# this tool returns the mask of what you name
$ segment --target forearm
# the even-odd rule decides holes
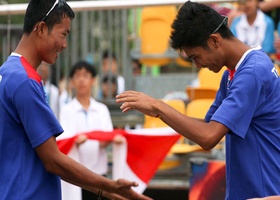
[[[110,193],[114,193],[118,190],[116,181],[111,180],[104,177],[100,175],[94,173],[85,167],[69,157],[60,152],[57,146],[54,138],[51,138],[43,144],[36,148],[36,151],[43,163],[47,171],[61,177],[64,180],[68,182],[81,187],[92,192],[97,193],[99,189],[103,190],[106,196],[106,192]],[[107,197],[113,197],[115,194],[111,194]],[[115,198],[118,199],[125,199],[123,198]]]
[[[250,200],[280,200],[280,196],[270,196],[268,197],[261,198],[257,198],[247,199]]]
[[[259,6],[262,11],[264,12],[268,12],[278,7],[280,7],[280,1],[278,0],[271,0],[269,1],[265,1],[259,2]]]
[[[181,113],[161,100],[153,98],[141,92],[133,91],[126,91],[116,97],[116,103],[122,103],[120,109],[124,112],[131,110],[137,110],[147,115],[156,117],[160,117],[163,121],[180,134],[198,144],[203,148],[207,150],[214,147],[224,136],[228,132],[228,128],[221,124],[217,122],[212,121],[209,123],[203,122],[203,121],[191,118]]]
[[[55,163],[52,167],[52,173],[56,174],[66,181],[91,191],[97,193],[99,189],[105,190],[108,191],[112,191],[112,188],[108,187],[109,186],[113,184],[113,181],[104,177],[94,173],[85,167],[69,157],[65,155],[61,155],[59,159]]]
[[[68,182],[81,187],[82,188],[90,191],[96,193],[100,190],[104,191],[103,192],[103,196],[105,196],[111,199],[118,197],[118,199],[124,199],[119,196],[112,193],[115,193],[117,189],[116,186],[115,181],[109,179],[94,173],[70,158],[68,156],[62,155],[61,159],[54,167],[54,173],[58,175],[64,180]]]
[[[164,103],[158,103],[155,108],[162,120],[176,131],[185,137],[196,143],[202,147],[203,149],[208,150],[212,148],[222,139],[224,135],[228,130],[224,126],[219,124],[215,122],[206,123],[203,119],[196,119],[192,118],[180,113],[173,108]]]

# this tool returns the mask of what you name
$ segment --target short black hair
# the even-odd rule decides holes
[[[226,22],[225,17],[220,15],[217,11],[205,4],[187,1],[179,10],[175,20],[172,25],[172,32],[170,37],[171,43],[172,48],[182,50],[183,47],[207,47],[207,39],[214,31],[218,33],[224,38],[229,38],[234,37],[232,33],[228,27],[227,28],[227,23],[222,22]],[[218,26],[219,29],[215,31]]]
[[[116,61],[116,56],[114,52],[113,51],[105,50],[104,49],[102,56],[103,59],[110,58],[115,59]]]
[[[96,71],[96,67],[93,65],[92,65],[85,61],[79,61],[73,65],[70,72],[70,78],[74,78],[73,77],[75,74],[77,70],[79,70],[84,69],[90,73],[91,73],[92,77],[95,77],[97,73]]]
[[[117,85],[117,76],[111,73],[106,73],[108,74],[103,75],[102,79],[102,83],[112,83],[116,85]]]
[[[59,0],[58,4],[57,4],[47,17],[45,17],[48,12],[52,7],[54,4],[56,0],[30,0],[29,4],[28,5],[24,19],[23,33],[30,34],[34,28],[35,25],[39,22],[44,20],[44,21],[50,30],[52,30],[53,26],[61,22],[63,18],[68,17],[72,20],[73,18],[74,20],[75,15],[73,11],[69,5],[67,4],[65,0]]]

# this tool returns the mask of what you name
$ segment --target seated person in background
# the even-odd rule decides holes
[[[114,74],[105,74],[102,79],[102,86],[101,84],[102,90],[102,98],[103,100],[108,99],[114,99],[117,94],[118,87],[117,78]]]
[[[102,60],[103,58],[102,65],[102,74],[106,74],[111,73],[116,75],[117,77],[118,86],[118,90],[117,94],[124,92],[125,88],[125,81],[124,77],[119,74],[119,72],[117,58],[114,52],[112,52],[108,50],[107,50],[103,52]]]
[[[51,79],[51,69],[49,64],[45,62],[42,62],[38,68],[38,73],[39,73],[41,77],[43,82],[43,86],[46,94],[46,98],[49,105],[57,118],[58,118],[59,108],[59,89],[50,81]]]
[[[236,37],[246,44],[252,47],[260,45],[262,48],[262,50],[268,54],[274,53],[275,51],[273,43],[274,41],[274,27],[275,27],[273,19],[261,11],[258,6],[259,0],[245,0],[244,4],[239,5],[243,8],[240,9],[245,13],[234,18],[230,27],[231,30]]]
[[[132,72],[134,76],[141,75],[142,65],[139,61],[140,60],[134,59],[132,61]]]
[[[61,107],[60,118],[60,122],[65,132],[57,138],[61,139],[74,136],[80,133],[92,131],[113,131],[113,126],[108,108],[102,103],[96,101],[91,95],[92,87],[95,80],[96,72],[95,67],[84,61],[80,61],[73,66],[70,72],[70,80],[76,96],[67,104],[65,104]],[[96,140],[88,140],[86,135],[80,134],[76,141],[76,145],[71,149],[68,155],[88,168],[98,174],[106,176],[108,169],[108,165],[106,147],[110,142],[100,142]],[[83,200],[92,199],[97,199],[97,195],[70,184],[66,182],[62,181],[62,194],[63,200],[73,199],[78,200],[82,198]],[[118,142],[122,141],[120,136],[116,136],[114,142]]]

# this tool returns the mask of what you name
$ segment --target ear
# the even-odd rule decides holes
[[[213,48],[218,48],[220,44],[220,36],[219,38],[217,34],[211,34],[209,38],[209,42],[208,45],[215,47]]]
[[[37,23],[33,29],[33,31],[37,31],[39,35],[42,35],[44,32],[44,30],[45,32],[47,27],[45,23],[46,22],[41,21]]]

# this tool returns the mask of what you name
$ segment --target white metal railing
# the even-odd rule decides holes
[[[85,11],[102,10],[123,9],[133,8],[140,7],[148,6],[163,5],[178,5],[182,4],[187,1],[185,0],[132,0],[134,1],[128,0],[116,0],[114,1],[110,0],[108,0],[103,1],[75,1],[67,2],[74,11]],[[11,15],[24,14],[27,7],[27,4],[6,4],[4,5],[0,5],[0,15]],[[194,0],[194,2],[207,3],[217,3],[234,2],[238,2],[238,0]]]
[[[136,22],[138,16],[136,10],[140,9],[147,6],[166,5],[174,5],[179,6],[186,2],[186,0],[119,0],[111,1],[104,0],[102,1],[69,1],[68,3],[77,15],[71,24],[71,32],[68,38],[68,46],[58,58],[54,66],[55,82],[58,83],[61,73],[68,75],[69,70],[72,65],[79,60],[84,60],[91,59],[100,71],[101,57],[103,49],[108,49],[114,51],[118,59],[119,70],[126,80],[126,89],[134,89],[138,83],[138,79],[134,79],[132,75],[130,51],[135,40],[130,40],[138,33],[135,29],[138,25]],[[22,33],[21,24],[15,25],[11,23],[11,17],[15,15],[22,15],[24,14],[28,4],[8,4],[4,5],[0,5],[0,16],[7,16],[7,23],[0,25],[0,48],[0,65],[16,46]],[[239,0],[194,0],[195,2],[206,3],[229,3],[236,2]],[[129,19],[132,10],[134,19],[132,20],[134,24],[132,25],[134,30],[129,30]],[[146,82],[142,78],[139,82]],[[158,90],[169,89],[165,87]],[[155,90],[152,90],[153,94],[155,94]],[[143,86],[141,84],[138,88]]]

